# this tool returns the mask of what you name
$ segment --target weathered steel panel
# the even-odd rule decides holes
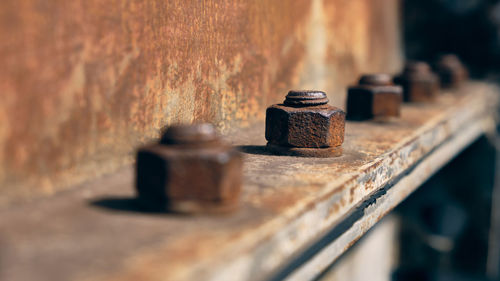
[[[157,138],[162,127],[172,123],[200,121],[212,122],[224,132],[230,128],[247,126],[254,121],[263,119],[266,106],[281,101],[287,89],[305,87],[318,88],[328,91],[333,104],[343,106],[345,86],[357,79],[358,73],[366,71],[396,71],[400,62],[397,0],[344,0],[226,1],[212,0],[198,1],[168,0],[117,1],[79,0],[72,1],[6,0],[0,3],[0,60],[4,63],[0,70],[0,91],[2,95],[0,106],[0,205],[13,200],[52,192],[114,170],[132,161],[132,154],[137,145]]]

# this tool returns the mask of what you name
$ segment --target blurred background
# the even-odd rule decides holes
[[[421,1],[407,0],[403,2],[403,33],[406,58],[434,61],[439,54],[448,53],[456,53],[467,64],[473,77],[498,79],[498,67],[500,52],[500,5],[499,1],[473,0],[425,0]]]
[[[394,280],[498,280],[499,258],[498,214],[491,215],[500,202],[495,196],[495,170],[497,158],[495,147],[499,144],[493,139],[487,140],[483,138],[458,157],[449,165],[425,184],[422,189],[409,198],[398,210],[401,216],[402,223],[399,267],[394,276]],[[472,77],[500,82],[500,2],[480,0],[435,0],[413,1],[409,0],[403,3],[403,25],[405,52],[406,58],[434,61],[437,55],[445,53],[456,53],[467,64]]]
[[[390,280],[458,280],[500,280],[499,270],[500,236],[498,207],[500,203],[498,192],[498,155],[498,142],[495,137],[483,137],[475,143],[434,176],[399,206],[394,213],[372,231],[366,240],[374,240],[360,243],[359,249],[353,249],[324,276],[325,280],[340,280],[344,278],[356,280],[387,280],[387,275],[391,272]],[[490,0],[404,0],[402,4],[402,33],[405,59],[410,60],[420,60],[432,63],[441,55],[451,53],[457,54],[468,67],[471,77],[500,83],[500,1]],[[378,253],[383,249],[390,249],[382,259],[393,260],[392,262],[379,262],[372,266],[379,269],[356,269],[354,260],[363,260],[366,265],[370,264],[370,258],[362,259],[376,244],[380,246],[370,251]],[[397,237],[399,244],[395,246],[388,237]]]

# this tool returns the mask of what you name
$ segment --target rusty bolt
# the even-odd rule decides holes
[[[439,92],[439,82],[438,78],[431,70],[428,64],[424,62],[408,62],[406,65],[402,74],[394,78],[394,83],[403,86],[403,97],[405,102],[426,102],[433,101],[437,96]]]
[[[328,99],[325,93],[321,91],[290,91],[287,96],[283,104],[276,104],[267,108],[266,115],[266,130],[265,135],[268,142],[268,146],[274,153],[299,156],[329,157],[341,155],[341,151],[340,147],[344,141],[345,112],[338,108],[328,105]]]
[[[194,125],[178,125],[169,127],[163,135],[159,144],[155,144],[143,147],[137,152],[136,177],[136,187],[140,203],[150,210],[159,211],[169,211],[185,213],[212,212],[222,212],[235,209],[238,203],[241,188],[243,159],[240,153],[230,146],[219,139],[214,128],[211,124],[198,124]]]
[[[375,118],[379,118],[396,117],[400,115],[400,107],[402,100],[402,87],[393,84],[389,75],[385,74],[371,74],[369,75],[363,75],[360,79],[358,85],[349,87],[347,99],[347,119],[352,120],[363,120]]]
[[[442,88],[458,88],[464,81],[468,79],[468,71],[457,56],[452,54],[448,54],[440,57],[437,61],[435,65],[435,69],[440,78]]]

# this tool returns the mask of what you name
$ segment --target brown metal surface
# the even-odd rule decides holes
[[[373,122],[347,122],[343,156],[335,158],[305,158],[276,156],[265,153],[264,123],[227,134],[232,143],[247,151],[244,172],[241,208],[236,212],[223,216],[183,216],[172,214],[144,213],[134,207],[134,171],[131,167],[83,186],[31,204],[22,204],[0,209],[0,280],[16,281],[45,280],[107,280],[133,281],[140,280],[183,280],[212,281],[262,280],[287,261],[295,253],[337,225],[348,212],[388,184],[398,184],[397,193],[392,189],[368,205],[362,220],[353,226],[353,230],[340,238],[320,260],[326,266],[418,186],[425,179],[483,133],[496,125],[493,121],[498,103],[498,89],[487,85],[467,83],[461,90],[463,94],[441,93],[434,104],[403,104],[400,118],[388,123]],[[408,172],[417,173],[410,178]],[[420,165],[427,162],[434,166]],[[379,209],[373,207],[379,205],[385,206]],[[315,263],[312,268],[318,271]]]
[[[421,61],[411,61],[406,64],[402,73],[394,78],[394,83],[403,86],[403,97],[405,102],[432,102],[437,96],[439,92],[439,79],[431,70],[430,66],[426,63]]]
[[[268,147],[278,153],[289,147],[296,148],[303,148],[318,149],[341,146],[344,140],[345,122],[345,114],[341,109],[328,105],[328,100],[325,93],[320,91],[290,91],[287,96],[283,104],[278,104],[270,106],[266,112],[266,125],[265,136],[271,146]],[[305,150],[292,150],[297,154]],[[327,149],[322,151],[326,154],[332,150]],[[276,149],[279,145],[283,149]]]
[[[296,107],[314,106],[327,104],[329,101],[325,92],[320,91],[308,90],[296,91],[298,90],[289,91],[283,103],[287,106]]]
[[[219,0],[191,1],[177,0],[105,1],[93,0],[55,1],[33,0],[0,0],[0,90],[2,97],[0,108],[0,205],[52,193],[110,172],[133,162],[136,146],[158,139],[162,128],[174,123],[210,122],[223,132],[236,127],[244,127],[257,120],[263,120],[266,106],[280,101],[283,92],[291,88],[317,88],[326,90],[337,106],[343,106],[346,86],[362,71],[394,71],[400,67],[401,57],[399,34],[399,0],[293,0],[275,1]]]
[[[452,54],[448,54],[440,57],[437,61],[435,67],[436,71],[440,78],[441,87],[446,88],[458,88],[462,83],[468,79],[468,71],[457,56]]]
[[[360,79],[358,85],[352,86],[348,89],[347,106],[347,120],[365,120],[375,118],[387,118],[400,116],[400,108],[402,101],[402,88],[392,84],[390,75],[386,74],[373,74],[369,75],[363,75]]]
[[[137,155],[136,172],[136,185],[139,202],[146,210],[163,212],[167,211],[185,213],[218,212],[232,211],[238,206],[243,170],[243,156],[232,147],[220,141],[215,134],[215,130],[211,124],[196,124],[194,125],[176,125],[167,129],[160,143],[140,148]]]

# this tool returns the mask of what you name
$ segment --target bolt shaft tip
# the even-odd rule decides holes
[[[327,104],[329,100],[328,99],[326,93],[322,91],[306,90],[293,90],[289,91],[284,102],[285,105],[294,106],[311,106],[318,105]]]
[[[202,143],[209,142],[217,140],[217,136],[216,131],[213,125],[208,123],[199,123],[201,124],[181,125],[173,125],[168,128],[163,135],[160,142],[162,144],[187,144]]]

